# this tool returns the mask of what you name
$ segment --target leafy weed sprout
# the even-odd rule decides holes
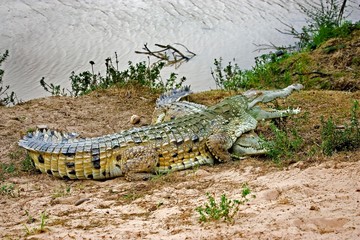
[[[203,205],[205,206],[200,206],[195,209],[200,215],[199,220],[201,222],[216,221],[221,219],[226,222],[233,222],[236,214],[238,213],[240,205],[242,205],[249,201],[248,195],[252,192],[247,185],[243,185],[241,196],[241,200],[231,200],[227,198],[225,194],[221,194],[220,203],[216,202],[214,196],[209,193],[207,193],[208,202]],[[252,196],[255,197],[255,195]]]
[[[64,185],[66,184],[62,185],[61,185],[53,191],[53,193],[51,197],[53,198],[51,199],[54,199],[70,195],[71,191],[71,186],[69,185]]]
[[[46,227],[47,221],[49,217],[45,209],[44,211],[40,213],[40,223],[39,227],[30,228],[25,224],[23,224],[25,228],[26,234],[27,235],[35,234],[40,233],[42,233],[46,231]],[[27,213],[29,212],[26,212],[28,216],[28,222],[32,223],[35,220]]]
[[[15,192],[15,185],[11,183],[9,184],[4,184],[0,186],[0,195],[5,195],[13,197],[15,197],[18,195]]]
[[[21,170],[25,172],[35,172],[36,170],[34,163],[30,156],[27,154],[24,160],[21,161]]]
[[[0,163],[0,180],[3,180],[5,177],[6,176],[14,174],[16,171],[17,170],[15,164],[13,163],[8,164],[6,163]]]

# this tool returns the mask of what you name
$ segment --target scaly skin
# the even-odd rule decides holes
[[[39,131],[29,134],[19,141],[19,145],[27,149],[36,166],[41,172],[65,179],[105,179],[124,176],[129,180],[143,179],[156,172],[167,172],[191,168],[195,166],[214,163],[214,158],[221,162],[229,161],[231,157],[229,150],[242,135],[256,128],[259,115],[264,115],[264,112],[255,111],[257,117],[252,116],[255,108],[249,109],[248,104],[254,104],[260,96],[252,94],[248,96],[240,95],[227,98],[214,106],[196,111],[166,122],[140,128],[135,128],[117,133],[94,138],[79,139],[73,136],[47,130]],[[266,93],[267,97],[260,100],[264,102],[280,96],[286,96],[301,87],[289,88],[290,90],[280,94],[277,91]]]

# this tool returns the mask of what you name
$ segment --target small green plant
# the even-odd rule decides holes
[[[52,195],[53,200],[54,199],[62,197],[67,196],[69,195],[71,191],[71,186],[69,185],[67,185],[63,184],[65,185],[61,185],[56,189],[55,189]]]
[[[0,189],[0,193],[1,195],[5,195],[9,196],[14,197],[16,196],[15,191],[15,185],[11,183],[9,184],[5,184],[1,185]]]
[[[22,156],[23,152],[22,150],[18,149],[15,150],[10,152],[8,155],[11,160],[16,161]]]
[[[48,218],[48,213],[47,215],[46,210],[44,210],[44,211],[40,213],[40,223],[39,227],[30,228],[25,224],[23,224],[25,228],[26,234],[26,235],[30,235],[40,233],[42,233],[46,231],[46,226]],[[30,223],[34,222],[34,219],[29,215],[27,211],[26,212],[28,216],[28,223]]]
[[[277,164],[281,163],[281,159],[287,159],[293,157],[294,153],[298,151],[301,147],[303,143],[303,139],[299,136],[295,128],[288,132],[278,129],[273,123],[269,126],[273,134],[273,139],[268,141],[264,140],[262,141],[262,145],[267,151],[266,155],[270,157]]]
[[[33,161],[29,155],[27,154],[24,160],[21,161],[21,170],[25,172],[35,172],[36,169]]]
[[[227,222],[234,222],[234,216],[238,213],[240,205],[242,205],[249,201],[248,195],[252,192],[247,185],[243,185],[241,196],[241,200],[231,200],[227,198],[225,194],[221,194],[220,203],[217,203],[213,195],[207,193],[208,202],[203,205],[205,206],[200,206],[195,209],[200,215],[199,220],[201,222],[206,222],[212,220],[216,221],[221,219]]]
[[[65,89],[60,86],[61,85],[55,85],[52,83],[49,84],[45,82],[45,78],[43,76],[40,81],[40,85],[42,86],[44,90],[48,92],[53,96],[66,96]]]
[[[121,196],[122,199],[128,202],[131,202],[135,200],[144,196],[144,194],[137,191],[131,190],[129,190],[129,191],[125,193],[122,195]]]
[[[43,211],[40,215],[40,226],[39,230],[40,232],[44,232],[45,231],[45,227],[48,219],[48,213],[47,215],[46,211]]]
[[[16,96],[14,92],[11,92],[9,95],[7,92],[10,86],[9,85],[3,86],[3,80],[4,70],[0,69],[0,105],[7,106],[5,105],[12,104],[16,104]],[[6,53],[0,54],[0,68],[1,66],[1,65],[6,59],[9,55],[9,51],[7,50],[4,52]]]
[[[15,167],[14,163],[7,164],[5,163],[0,163],[0,168],[2,172],[7,173],[14,173],[16,170],[16,165]]]
[[[11,175],[15,173],[16,171],[16,167],[14,163],[8,163],[10,164],[4,163],[0,163],[0,180],[3,180],[7,175]]]
[[[32,133],[36,131],[36,128],[31,128],[31,127],[27,129],[26,133]]]
[[[338,128],[333,119],[331,118],[325,121],[323,117],[321,119],[321,126],[322,124],[321,133],[321,139],[322,141],[321,146],[322,152],[326,155],[331,156],[334,152],[350,150],[360,147],[360,136],[359,113],[359,101],[354,101],[351,111],[350,124],[345,124],[343,128]]]
[[[30,224],[34,222],[35,222],[35,220],[31,214],[30,214],[28,210],[25,210],[25,214],[28,218],[27,223]]]

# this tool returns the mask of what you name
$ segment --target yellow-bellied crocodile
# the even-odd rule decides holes
[[[170,121],[149,126],[122,131],[118,133],[92,138],[77,138],[71,135],[49,130],[40,130],[26,135],[23,139],[19,141],[19,145],[27,150],[35,165],[40,171],[58,177],[69,179],[106,179],[124,175],[127,179],[142,179],[156,172],[167,172],[191,168],[200,165],[214,163],[214,158],[221,162],[225,162],[231,160],[231,155],[229,151],[243,134],[255,129],[257,125],[257,120],[285,116],[298,113],[300,109],[295,109],[266,111],[256,106],[257,102],[268,102],[279,97],[286,97],[294,90],[300,90],[303,85],[295,84],[281,90],[267,91],[248,91],[240,95],[229,97],[214,106],[199,108],[175,119]]]

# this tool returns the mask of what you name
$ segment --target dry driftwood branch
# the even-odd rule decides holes
[[[160,50],[156,50],[154,51],[149,49],[147,43],[145,43],[143,49],[145,51],[135,51],[135,53],[140,54],[144,54],[158,58],[161,61],[165,61],[170,65],[174,65],[178,64],[177,68],[180,65],[184,62],[188,61],[195,56],[197,55],[191,51],[183,45],[178,43],[174,44],[179,45],[186,49],[186,53],[184,54],[183,52],[171,45],[169,45],[155,44],[156,47],[160,48]]]

